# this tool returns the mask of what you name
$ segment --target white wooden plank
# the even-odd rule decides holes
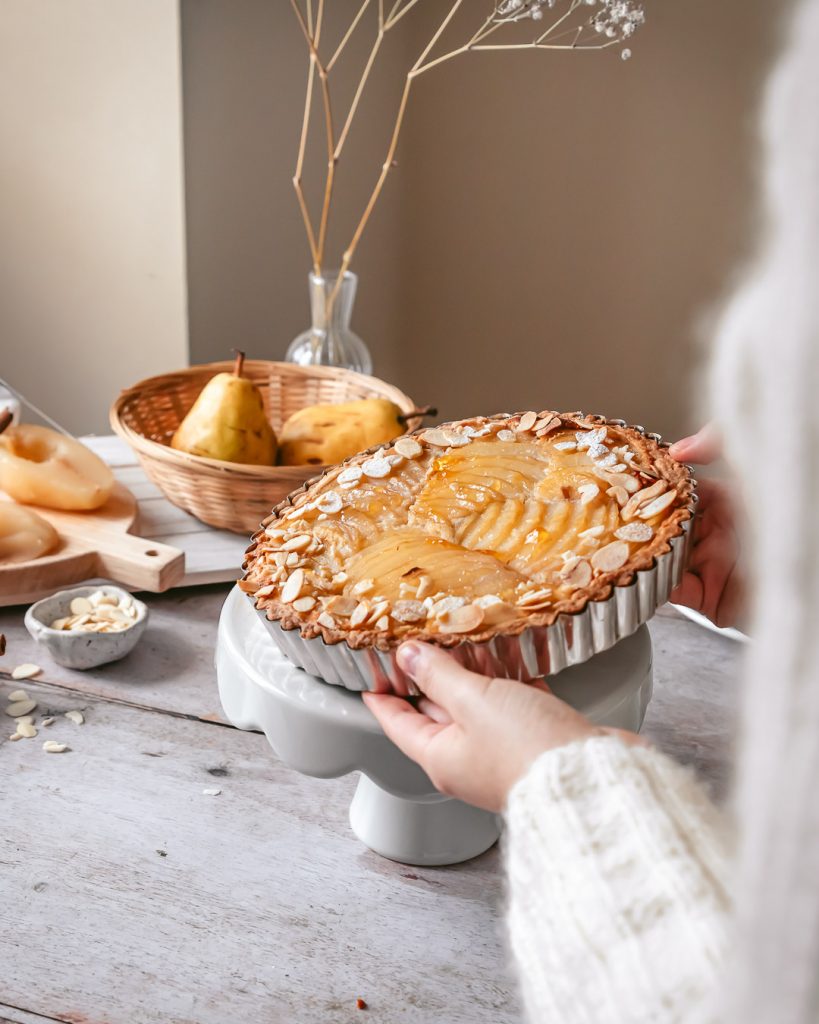
[[[216,688],[213,658],[219,612],[229,588],[221,585],[214,587],[200,587],[157,595],[139,595],[149,603],[149,625],[135,649],[124,660],[81,672],[57,665],[29,635],[24,626],[22,608],[0,609],[0,630],[7,638],[7,654],[0,659],[0,673],[9,674],[15,665],[27,662],[41,665],[45,679],[79,695],[100,695],[112,700],[220,722],[225,721]]]
[[[90,700],[85,702],[86,724],[77,728],[62,717],[44,734],[70,743],[71,752],[52,756],[41,750],[41,738],[0,743],[2,774],[14,780],[4,795],[4,823],[0,845],[6,891],[13,895],[0,922],[0,948],[4,949],[2,995],[7,1004],[62,1021],[119,1024],[221,1024],[236,1020],[320,1024],[364,1021],[355,997],[368,1002],[366,1020],[386,1024],[509,1024],[520,1019],[501,934],[502,885],[497,850],[455,869],[411,869],[383,860],[359,845],[345,819],[354,780],[309,780],[278,764],[263,736]],[[58,713],[76,703],[64,693],[26,684],[42,706]],[[202,790],[217,786],[222,795],[206,797]]]
[[[114,474],[136,497],[139,508],[138,532],[140,536],[173,546],[183,551],[186,561],[186,573],[178,586],[205,585],[220,582],[233,582],[238,577],[249,538],[207,526],[167,500],[159,489],[149,481],[131,448],[117,436],[88,437],[81,439],[113,468]]]
[[[22,624],[22,609],[0,610],[0,631],[8,636],[7,655],[0,660],[0,672],[9,673],[13,666],[27,661],[42,665],[46,680],[81,694],[94,695],[209,721],[225,721],[216,690],[213,656],[219,612],[229,587],[217,586],[147,596],[152,615],[147,632],[133,653],[121,662],[80,673],[55,665],[31,639]],[[693,766],[722,794],[728,783],[738,667],[744,647],[705,630],[669,609],[663,609],[650,624],[654,647],[654,693],[642,732],[668,754]]]

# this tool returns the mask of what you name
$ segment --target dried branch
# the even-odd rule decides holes
[[[582,0],[569,0],[566,10],[552,21],[545,30],[527,42],[485,42],[505,27],[525,21],[540,22],[557,0],[493,0],[491,12],[463,43],[435,56],[434,52],[465,0],[448,0],[444,17],[405,76],[404,86],[383,164],[342,259],[338,277],[326,303],[328,316],[391,169],[395,166],[395,155],[413,84],[422,74],[468,52],[528,50],[603,50],[627,40],[644,20],[642,8],[633,0],[597,0],[590,15],[571,25],[572,15],[585,6]],[[418,4],[419,0],[395,0],[386,12],[384,0],[376,0],[377,32],[355,89],[340,135],[335,136],[329,78],[373,0],[363,0],[326,65],[321,61],[319,50],[325,0],[318,0],[314,29],[312,0],[307,0],[306,20],[296,0],[290,0],[310,53],[306,96],[294,183],[307,234],[316,274],[323,272],[328,224],[336,169],[385,36]],[[327,171],[318,234],[314,230],[301,185],[316,75],[320,81],[327,151]],[[631,51],[623,50],[626,59]]]

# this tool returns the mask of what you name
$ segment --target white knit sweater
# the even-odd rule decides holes
[[[819,1013],[819,11],[819,0],[803,0],[793,19],[787,47],[768,89],[763,119],[763,240],[754,265],[729,305],[717,334],[712,403],[728,443],[728,454],[744,487],[756,581],[752,626],[754,649],[745,673],[743,726],[737,769],[737,853],[730,860],[725,823],[693,776],[655,750],[625,746],[615,738],[597,738],[543,754],[511,793],[506,816],[510,935],[529,1017],[533,1024],[701,1024],[817,1024]],[[725,881],[730,878],[736,911],[729,912]]]

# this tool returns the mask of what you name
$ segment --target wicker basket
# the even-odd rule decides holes
[[[121,393],[110,409],[110,422],[114,431],[131,445],[147,475],[170,501],[209,525],[245,534],[252,533],[274,505],[311,478],[321,473],[325,467],[311,465],[287,467],[258,466],[224,462],[179,452],[169,446],[169,440],[207,382],[218,372],[232,371],[233,361],[206,364],[144,380]],[[336,403],[374,397],[390,399],[407,414],[416,407],[402,391],[376,378],[346,370],[327,367],[303,367],[288,363],[246,360],[242,371],[262,392],[268,418],[276,431],[291,414],[305,406],[322,403]],[[420,425],[420,418],[411,418],[406,425],[409,431]]]

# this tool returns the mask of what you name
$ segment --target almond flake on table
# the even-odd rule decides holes
[[[37,730],[34,724],[17,721],[16,733],[24,738],[33,738],[37,736]]]
[[[28,694],[25,690],[19,689],[13,691],[9,694],[7,699],[12,703],[30,699]]]
[[[221,795],[222,791],[220,788],[206,788],[202,790],[203,795],[213,796],[217,796]]]
[[[43,750],[48,753],[61,753],[71,750],[67,744],[58,742],[53,740],[46,740],[43,744]]]
[[[33,699],[22,700],[11,703],[4,709],[6,714],[14,718],[18,718],[27,715],[37,707],[37,701]]]
[[[40,674],[42,670],[40,666],[32,663],[24,663],[14,668],[11,674],[11,678],[16,681],[32,678]]]
[[[78,726],[84,724],[85,720],[83,714],[78,710],[70,710],[64,714],[64,717]]]

